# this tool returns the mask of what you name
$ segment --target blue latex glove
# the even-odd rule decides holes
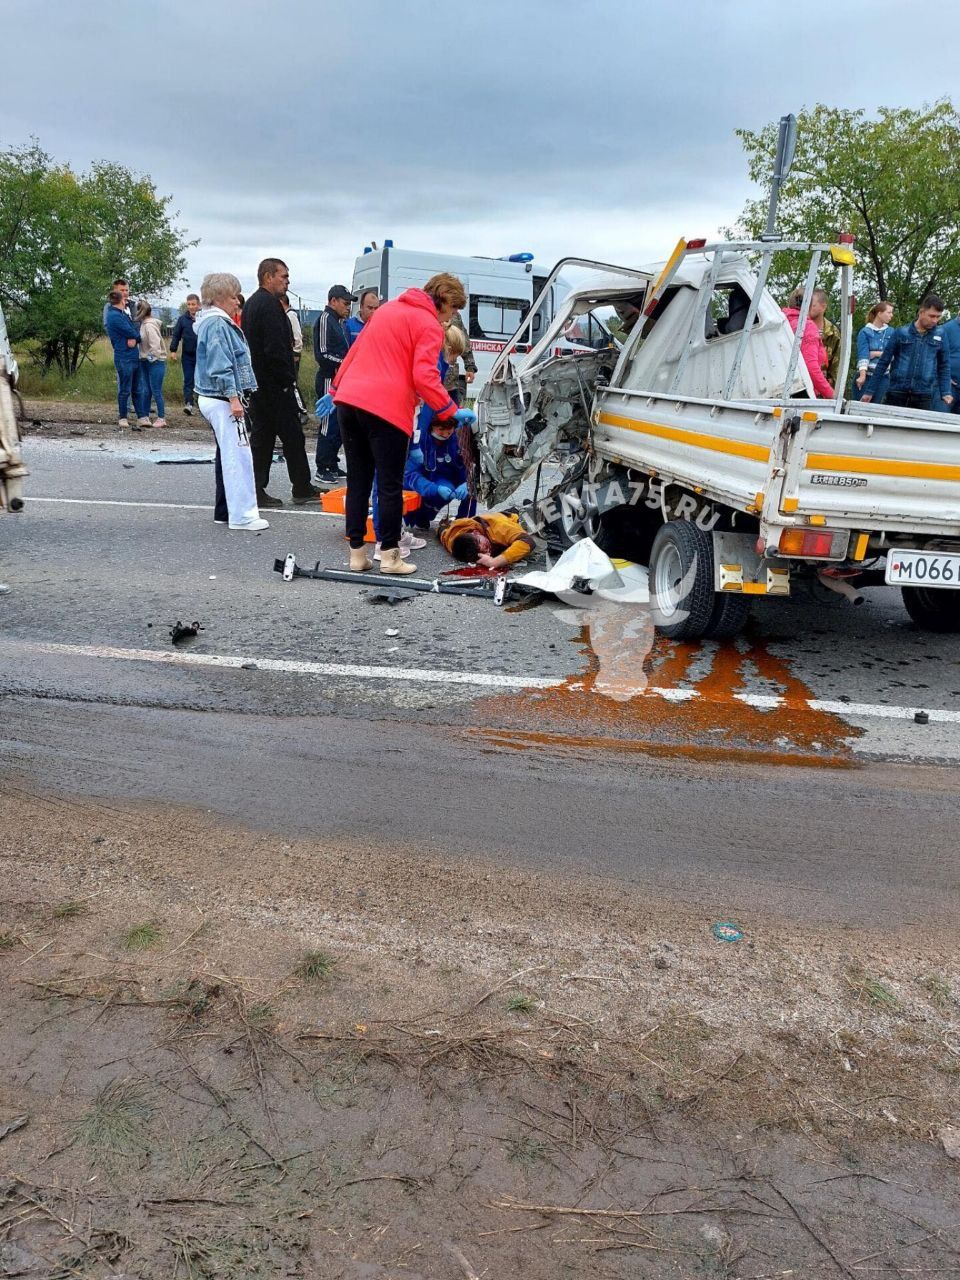
[[[453,415],[453,420],[459,425],[466,425],[473,426],[477,420],[476,414],[472,410],[461,408]]]
[[[329,392],[315,402],[315,413],[318,418],[322,420],[328,418],[331,414],[335,406],[333,397]]]
[[[436,487],[440,498],[444,503],[448,503],[455,497],[455,491],[453,487],[446,483],[438,483]]]
[[[461,502],[466,501],[469,497],[469,493],[467,484],[463,483],[456,488],[453,496]]]

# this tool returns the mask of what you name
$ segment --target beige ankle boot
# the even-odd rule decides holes
[[[409,561],[402,558],[399,547],[382,551],[380,564],[381,574],[408,575],[416,572],[416,565]]]
[[[365,546],[358,548],[351,548],[350,553],[349,570],[352,572],[364,572],[374,568],[373,561],[370,559]]]

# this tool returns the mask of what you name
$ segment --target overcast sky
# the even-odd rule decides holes
[[[201,242],[189,255],[189,284],[195,288],[207,270],[233,270],[250,287],[259,257],[279,254],[291,267],[291,287],[314,303],[334,281],[350,282],[354,259],[370,239],[392,238],[398,247],[495,256],[530,249],[541,263],[572,253],[627,265],[662,258],[679,235],[712,234],[735,219],[751,190],[735,128],[752,128],[818,101],[841,106],[920,105],[956,91],[960,14],[958,0],[804,0],[800,5],[776,0],[491,0],[442,5],[431,0],[164,0],[163,5],[126,0],[0,0],[0,147],[37,137],[48,153],[81,169],[101,157],[147,173],[172,203],[182,227]]]

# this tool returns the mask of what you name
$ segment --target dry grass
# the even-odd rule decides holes
[[[296,976],[307,981],[317,982],[329,977],[336,965],[336,960],[324,952],[311,950],[303,954],[294,971]]]
[[[148,949],[161,940],[161,930],[155,922],[146,922],[132,927],[123,935],[122,944],[126,950],[137,951]]]

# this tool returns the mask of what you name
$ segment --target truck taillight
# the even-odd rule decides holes
[[[781,554],[811,558],[831,558],[834,535],[832,531],[818,531],[803,529],[786,529],[781,532],[778,546]]]

